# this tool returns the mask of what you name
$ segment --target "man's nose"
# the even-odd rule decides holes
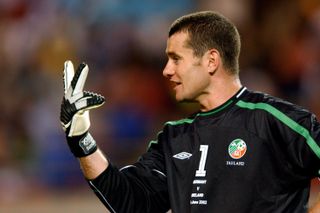
[[[163,76],[167,78],[171,77],[174,73],[174,70],[170,65],[168,61],[167,63],[163,70]]]

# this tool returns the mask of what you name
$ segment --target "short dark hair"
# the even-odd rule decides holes
[[[203,11],[186,15],[179,18],[173,22],[169,30],[169,37],[178,32],[182,32],[183,31],[189,33],[189,39],[186,44],[193,49],[195,56],[200,57],[207,51],[213,48],[218,50],[221,55],[223,64],[232,74],[239,74],[239,57],[241,45],[240,36],[237,29],[234,24],[225,17],[217,12],[211,11]]]

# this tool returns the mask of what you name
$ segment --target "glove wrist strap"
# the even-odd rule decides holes
[[[95,152],[97,149],[96,141],[93,138],[89,132],[87,132],[83,134],[78,136],[68,137],[67,135],[67,142],[70,149],[74,156],[79,158],[80,157],[84,157],[89,155]]]

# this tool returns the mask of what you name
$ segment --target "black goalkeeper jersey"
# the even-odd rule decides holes
[[[134,164],[118,170],[115,166],[111,165],[95,180],[89,181],[90,185],[100,199],[111,212],[161,213],[172,209],[172,213],[302,213],[307,211],[307,207],[310,188],[310,179],[319,176],[320,158],[320,127],[315,115],[300,107],[263,93],[253,92],[243,87],[237,94],[219,107],[207,112],[201,112],[188,118],[177,121],[167,122],[155,141],[151,141],[148,151]]]

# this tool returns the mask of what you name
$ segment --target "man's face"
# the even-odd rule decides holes
[[[188,33],[184,32],[177,32],[167,39],[167,44],[166,53],[168,57],[167,63],[163,71],[163,75],[172,83],[175,95],[177,101],[193,101],[200,102],[201,98],[205,97],[208,91],[210,84],[210,77],[207,66],[207,63],[204,56],[200,57],[195,57],[191,48],[186,46],[186,42],[188,38]]]

